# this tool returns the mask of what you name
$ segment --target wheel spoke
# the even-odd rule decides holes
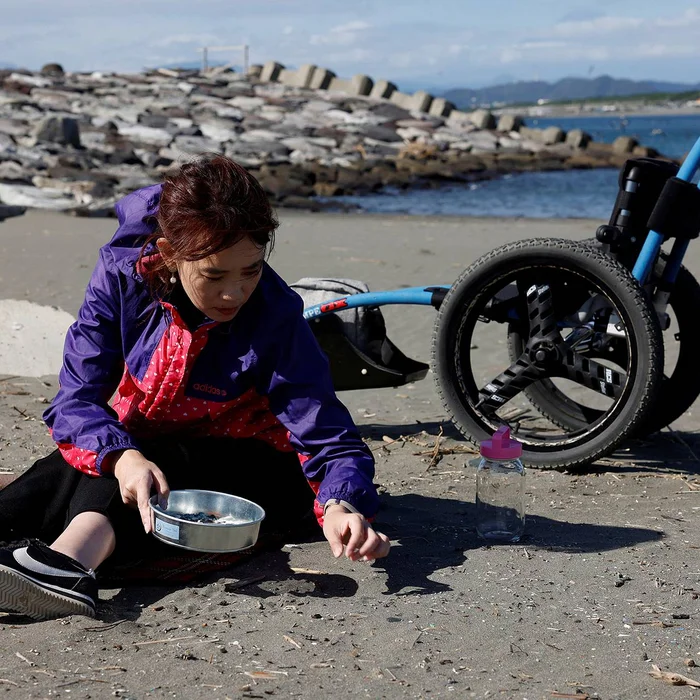
[[[587,356],[570,349],[564,353],[560,366],[560,372],[552,376],[558,376],[569,379],[602,395],[613,398],[618,398],[621,394],[626,382],[627,376],[626,372],[609,367]]]
[[[479,399],[477,406],[485,410],[495,411],[533,383],[541,379],[541,372],[533,366],[526,354],[523,353],[518,359],[500,374],[479,390]]]
[[[537,340],[552,340],[560,337],[557,326],[557,322],[554,314],[552,292],[548,284],[537,285],[533,284],[527,291],[526,295],[527,309],[530,328],[529,335],[530,341]]]

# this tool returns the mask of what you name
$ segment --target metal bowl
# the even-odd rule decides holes
[[[201,490],[174,490],[169,495],[167,509],[162,509],[158,504],[158,495],[151,497],[150,501],[152,532],[156,538],[171,545],[194,551],[215,553],[234,552],[252,547],[257,540],[261,523],[265,516],[263,508],[250,500],[224,493]],[[219,518],[226,517],[233,522],[221,523],[196,522],[179,517],[183,515],[193,515],[203,513]]]

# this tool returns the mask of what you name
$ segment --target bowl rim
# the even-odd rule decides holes
[[[151,495],[148,502],[149,507],[155,516],[167,518],[174,522],[181,523],[192,526],[199,526],[220,528],[224,527],[231,528],[250,527],[260,523],[265,519],[266,515],[264,508],[252,500],[224,492],[201,489],[175,489],[170,493],[192,492],[223,495],[253,505],[260,511],[260,517],[256,519],[247,521],[243,523],[213,523],[199,522],[183,519],[169,513],[161,509],[157,504],[158,494]]]

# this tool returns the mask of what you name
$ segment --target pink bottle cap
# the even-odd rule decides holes
[[[480,443],[480,454],[489,459],[496,459],[500,460],[517,459],[522,455],[522,445],[518,441],[510,439],[510,428],[502,425],[490,440],[485,440]]]

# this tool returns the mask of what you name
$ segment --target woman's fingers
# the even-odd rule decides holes
[[[334,557],[339,557],[343,554],[344,548],[342,538],[340,533],[334,530],[330,530],[325,533],[326,538],[329,544]]]
[[[360,516],[356,516],[348,519],[346,528],[350,531],[346,546],[346,556],[355,562],[360,556],[358,550],[366,540],[368,524],[366,520]]]
[[[358,555],[361,559],[374,550],[379,541],[378,535],[374,529],[368,526],[366,529],[366,538],[364,542],[358,550]]]
[[[170,490],[165,476],[161,470],[157,468],[152,470],[153,482],[159,497],[158,502],[161,508],[166,509]]]
[[[344,548],[346,557],[352,561],[371,561],[386,556],[390,549],[390,539],[382,533],[375,531],[364,517],[359,514],[344,512],[333,512],[329,511],[325,517],[324,526],[324,534],[335,557],[341,556]]]
[[[148,472],[137,482],[137,503],[143,525],[147,534],[151,531],[151,518],[149,504],[150,493],[153,482],[153,476],[152,472]]]
[[[367,540],[364,545],[360,548],[359,553],[364,561],[370,561],[387,556],[390,550],[390,541],[388,537],[382,533],[369,528]]]

